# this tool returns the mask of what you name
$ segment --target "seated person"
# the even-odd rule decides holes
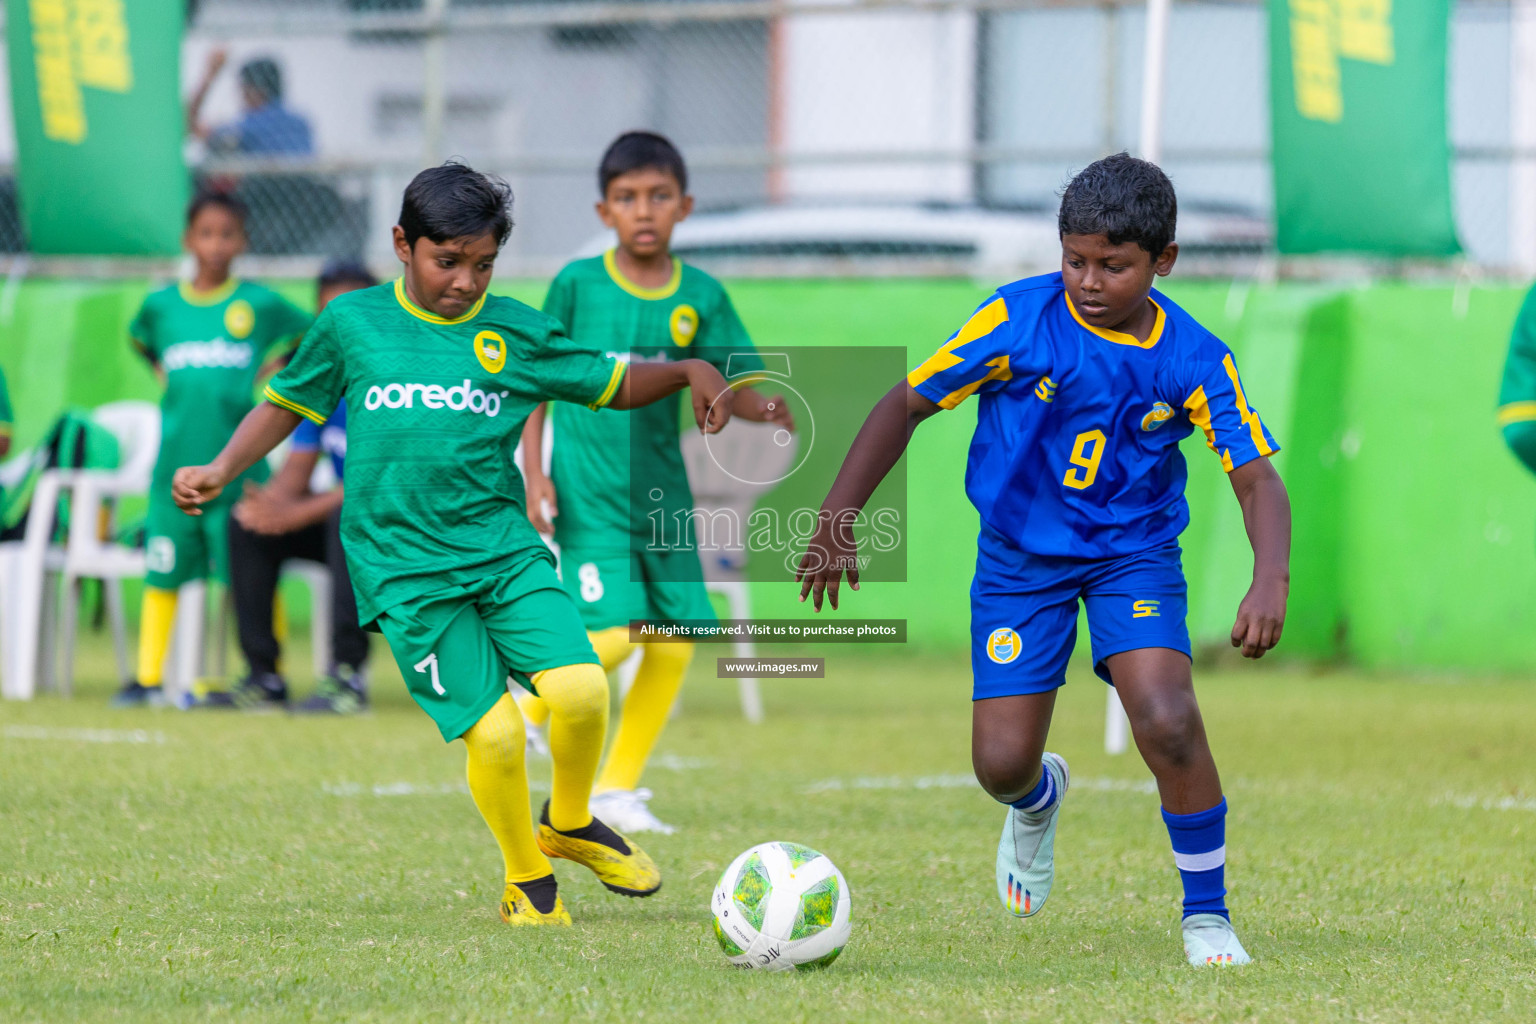
[[[228,527],[231,586],[234,597],[240,645],[249,665],[249,673],[228,702],[247,708],[287,704],[287,683],[278,671],[280,647],[274,628],[273,606],[281,562],[294,558],[325,562],[332,571],[332,667],[314,695],[294,709],[301,712],[346,713],[366,710],[368,699],[363,667],[368,653],[368,638],[358,622],[357,606],[341,543],[340,530],[346,438],[346,406],[343,401],[322,427],[305,419],[294,432],[292,449],[281,469],[266,487],[249,486],[243,499],[234,507]],[[338,295],[378,283],[361,265],[334,262],[321,272],[317,307],[321,310]],[[338,482],[333,489],[318,495],[309,492],[310,477],[322,453],[329,456]]]

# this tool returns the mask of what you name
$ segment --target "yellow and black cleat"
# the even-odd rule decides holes
[[[640,848],[594,817],[588,826],[569,832],[556,831],[549,823],[547,801],[541,813],[537,837],[538,846],[546,856],[570,860],[588,867],[609,890],[625,896],[644,897],[655,893],[661,886],[660,872],[650,857]]]
[[[534,900],[517,884],[508,881],[503,900],[499,905],[500,918],[509,925],[518,926],[554,925],[559,926],[569,926],[573,923],[557,892],[552,894],[552,903],[546,897],[540,902],[550,902],[550,911],[541,911],[535,906]],[[552,875],[523,884],[531,889],[546,887],[553,890],[554,880]],[[535,896],[548,897],[546,892],[535,892]]]

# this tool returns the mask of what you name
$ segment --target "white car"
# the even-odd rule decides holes
[[[1059,268],[1061,251],[1054,212],[920,204],[790,204],[697,214],[677,226],[671,250],[682,258],[740,272],[762,271],[780,274],[815,274],[838,271],[1000,275],[1038,273]],[[1194,208],[1179,211],[1178,239],[1183,257],[1259,256],[1273,247],[1269,222],[1242,212]],[[576,255],[596,255],[613,245],[613,234],[606,232],[589,240]]]

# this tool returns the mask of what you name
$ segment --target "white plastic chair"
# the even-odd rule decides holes
[[[152,403],[120,402],[98,407],[91,417],[118,437],[121,465],[113,470],[49,470],[39,475],[31,502],[24,540],[0,555],[0,585],[7,607],[0,611],[5,635],[4,676],[0,691],[8,699],[31,699],[40,681],[46,689],[54,683],[54,654],[58,633],[59,579],[63,578],[65,663],[63,676],[65,693],[71,689],[74,632],[79,600],[79,580],[83,577],[101,577],[120,670],[127,676],[126,628],[120,585],[122,577],[143,575],[143,553],[99,537],[104,517],[109,531],[118,499],[147,491],[159,443],[159,411]],[[65,493],[71,496],[71,527],[64,544],[50,543],[58,501]]]
[[[681,447],[695,506],[707,524],[720,512],[738,526],[740,537],[699,536],[697,545],[707,589],[725,598],[732,619],[751,618],[750,598],[745,573],[747,554],[745,547],[746,525],[756,500],[793,467],[798,448],[797,438],[776,425],[734,420],[721,433],[707,437],[691,431],[684,434]],[[758,678],[749,677],[738,680],[743,715],[753,723],[762,721],[763,709]],[[756,645],[750,641],[733,641],[732,655],[742,658],[755,657]]]

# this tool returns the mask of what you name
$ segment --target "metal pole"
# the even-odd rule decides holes
[[[423,144],[423,164],[430,167],[443,160],[443,138],[447,99],[446,94],[447,0],[425,0],[424,13],[428,19],[423,44],[422,124]]]
[[[1160,161],[1162,150],[1162,116],[1167,50],[1167,37],[1171,8],[1171,0],[1147,0],[1142,94],[1141,101],[1139,154],[1143,159],[1156,163]]]
[[[1162,149],[1161,125],[1165,75],[1168,25],[1172,0],[1147,0],[1139,149],[1141,158],[1156,163],[1160,160]],[[1105,752],[1112,755],[1124,753],[1128,748],[1129,724],[1117,691],[1110,686],[1106,703]]]

